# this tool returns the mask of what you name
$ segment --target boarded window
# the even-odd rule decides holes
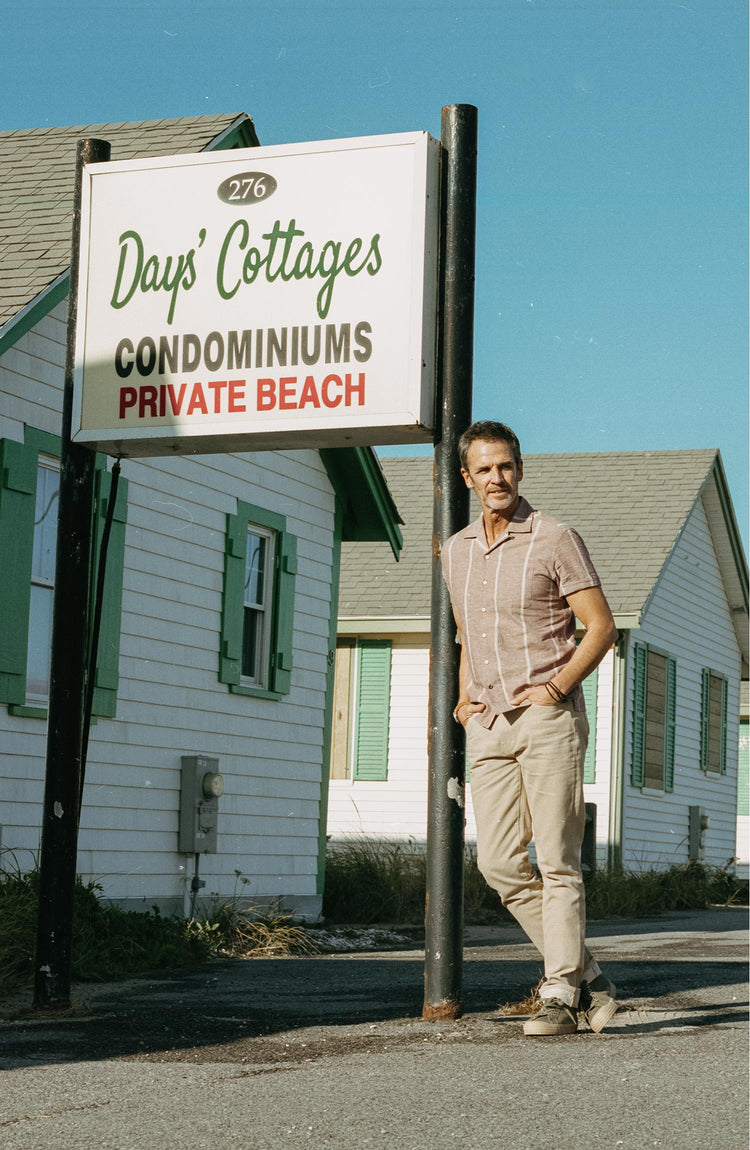
[[[674,783],[675,721],[676,699],[676,664],[674,659],[643,644],[634,644],[633,723],[631,785],[672,792]]]
[[[703,669],[702,675],[701,736],[701,770],[722,774],[726,772],[727,680],[724,676],[716,674],[708,669]]]

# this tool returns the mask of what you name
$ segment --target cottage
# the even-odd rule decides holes
[[[592,733],[585,766],[585,801],[596,805],[597,862],[620,862],[633,869],[662,868],[694,858],[716,866],[730,865],[735,856],[740,681],[748,679],[748,573],[719,452],[712,450],[526,455],[521,491],[531,504],[577,528],[589,546],[620,631],[619,641],[584,686]],[[384,459],[385,475],[405,520],[403,551],[398,565],[378,543],[343,546],[328,832],[335,839],[358,834],[423,841],[426,834],[427,708],[429,661],[432,460],[427,458]],[[476,836],[470,799],[467,794],[466,838]]]
[[[371,449],[291,450],[124,461],[114,510],[79,843],[79,872],[101,883],[106,896],[130,907],[186,909],[196,870],[208,896],[238,892],[258,906],[278,897],[296,913],[316,918],[321,901],[328,774],[328,743],[339,554],[342,540],[387,540],[399,550],[398,515]],[[0,849],[26,868],[38,850],[44,780],[49,658],[74,172],[77,139],[96,136],[111,141],[113,159],[258,145],[253,122],[243,114],[0,133],[0,238],[4,251],[0,275],[0,562],[5,580],[0,612]],[[201,854],[180,832],[180,811],[201,764],[223,777],[214,850]],[[97,539],[112,490],[111,460],[97,456]]]

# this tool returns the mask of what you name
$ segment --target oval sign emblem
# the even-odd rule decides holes
[[[263,201],[273,194],[277,187],[277,181],[273,176],[260,172],[246,172],[229,177],[220,184],[217,193],[219,198],[225,203],[246,206]]]

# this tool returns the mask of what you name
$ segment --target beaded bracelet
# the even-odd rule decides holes
[[[568,700],[568,695],[564,694],[553,682],[549,681],[544,684],[549,694],[556,702],[563,703]]]

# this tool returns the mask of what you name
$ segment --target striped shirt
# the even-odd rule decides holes
[[[482,517],[448,539],[442,550],[441,561],[469,668],[468,694],[472,701],[485,703],[486,710],[478,717],[485,727],[491,726],[497,714],[517,708],[519,698],[529,687],[544,684],[569,661],[575,649],[575,618],[565,596],[601,584],[583,541],[573,529],[531,508],[523,497],[505,534],[488,548]],[[584,709],[580,685],[572,696],[576,709]]]

